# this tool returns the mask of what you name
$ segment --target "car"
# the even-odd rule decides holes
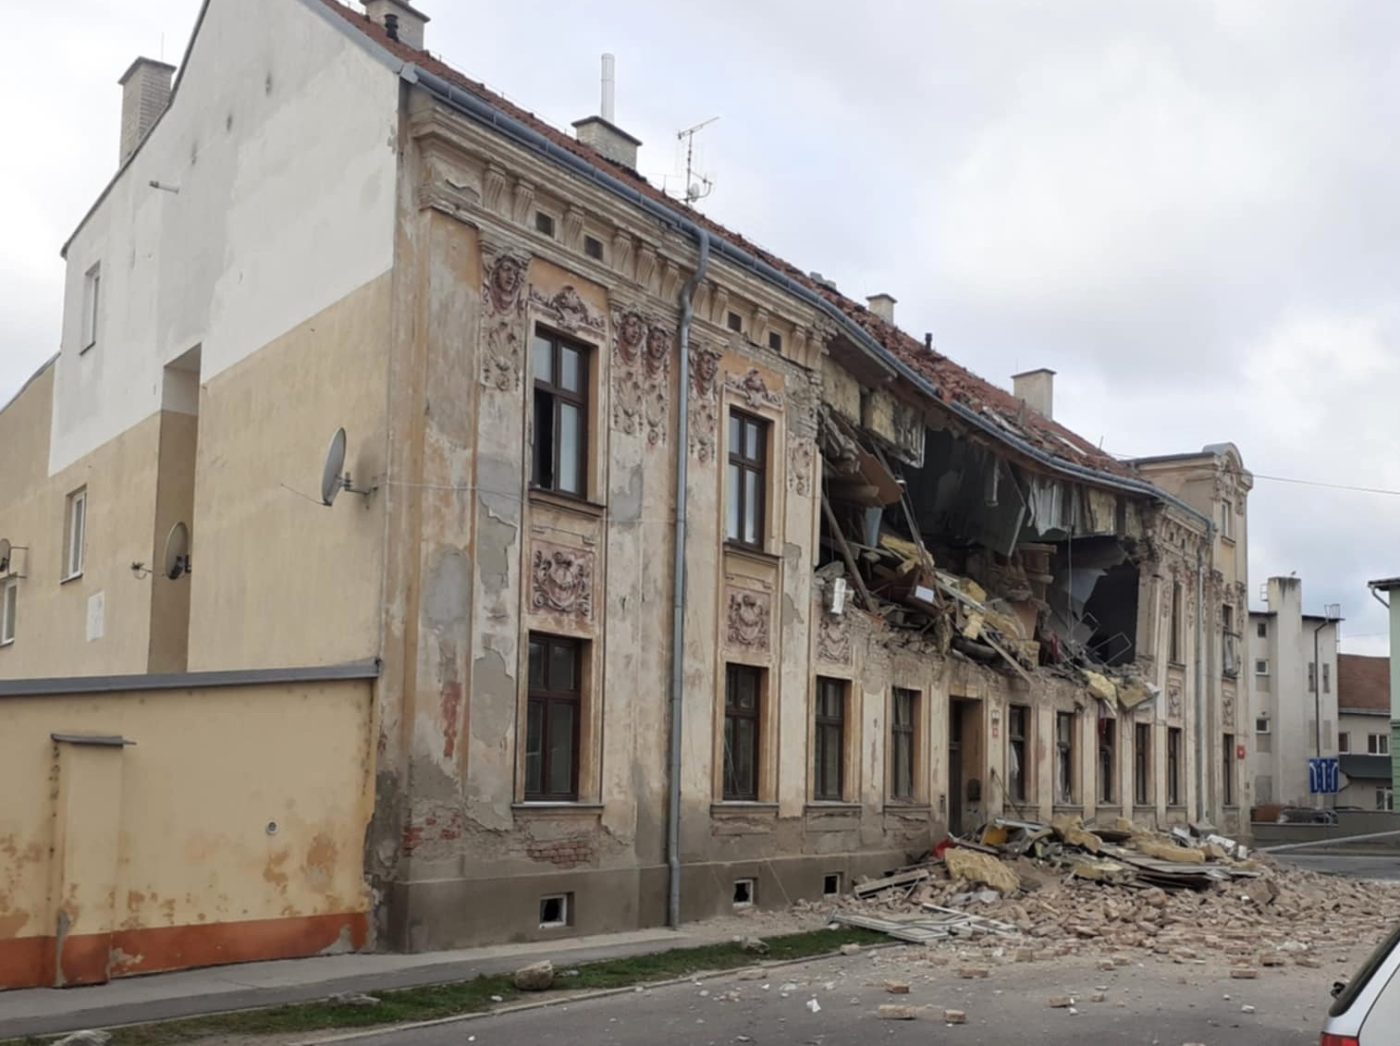
[[[1333,810],[1324,808],[1286,807],[1279,813],[1277,823],[1300,824],[1334,824],[1338,823],[1337,815]]]
[[[1334,998],[1320,1040],[1320,1046],[1394,1046],[1400,1026],[1400,926],[1396,926],[1377,947],[1348,982],[1339,982],[1332,988]]]

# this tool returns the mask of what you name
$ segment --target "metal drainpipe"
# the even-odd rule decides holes
[[[1205,741],[1207,730],[1204,712],[1205,660],[1204,641],[1204,551],[1198,548],[1197,581],[1196,650],[1196,669],[1194,710],[1196,731],[1196,763],[1197,823],[1206,823],[1206,786]],[[1213,547],[1214,527],[1213,523],[1207,527],[1206,537]]]
[[[710,256],[710,238],[706,229],[696,228],[698,259],[696,269],[681,291],[681,317],[679,331],[679,379],[674,536],[671,681],[670,688],[670,732],[668,758],[668,814],[667,837],[668,887],[668,925],[676,929],[680,924],[681,876],[680,848],[682,708],[683,700],[685,622],[688,453],[689,345],[695,293],[707,270]]]

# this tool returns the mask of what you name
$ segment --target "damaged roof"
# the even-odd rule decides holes
[[[944,404],[956,404],[981,421],[983,430],[1021,450],[1026,444],[1058,462],[1098,475],[1083,476],[1087,481],[1127,481],[1141,494],[1172,502],[1193,515],[1200,514],[1156,486],[1131,465],[1112,457],[1064,426],[1027,407],[1007,391],[978,376],[871,312],[867,307],[814,280],[808,273],[662,192],[633,169],[622,166],[430,54],[389,37],[384,28],[337,0],[318,1],[348,22],[384,51],[454,85],[652,200],[680,214],[717,237],[749,253],[833,305],[883,349],[889,357],[912,370],[934,386],[933,396]]]

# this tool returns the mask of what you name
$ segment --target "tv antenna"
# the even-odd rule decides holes
[[[707,176],[695,174],[693,163],[694,141],[696,134],[707,126],[717,121],[720,116],[715,116],[684,130],[679,131],[677,135],[678,141],[684,140],[686,144],[686,166],[683,198],[685,203],[692,204],[706,197],[713,191],[714,181]]]
[[[353,484],[350,472],[344,468],[347,448],[346,432],[343,427],[337,430],[330,443],[324,465],[321,484],[321,501],[326,507],[332,506],[339,493],[343,490],[369,498],[377,488],[357,488]]]
[[[6,577],[11,575],[13,551],[22,550],[28,552],[27,546],[12,545],[8,539],[0,537],[0,577]],[[21,578],[24,575],[13,575]]]

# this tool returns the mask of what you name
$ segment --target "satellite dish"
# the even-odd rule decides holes
[[[177,522],[168,533],[162,563],[164,575],[171,580],[176,580],[183,576],[192,572],[189,529],[184,522]]]
[[[8,573],[12,547],[9,539],[0,538],[0,576]]]
[[[337,430],[330,443],[324,465],[321,486],[321,497],[324,505],[331,506],[339,492],[348,486],[343,475],[343,471],[346,453],[346,433],[343,427]]]

